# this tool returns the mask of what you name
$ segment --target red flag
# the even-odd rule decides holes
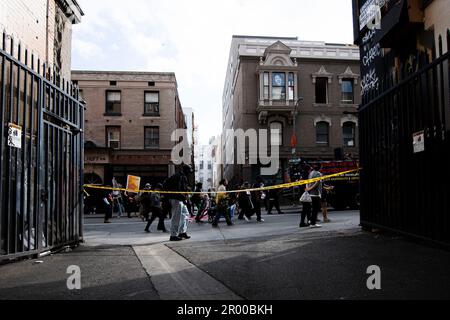
[[[291,139],[291,147],[294,148],[297,146],[297,138],[295,134],[292,134]]]

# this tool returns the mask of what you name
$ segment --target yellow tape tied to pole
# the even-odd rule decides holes
[[[356,169],[316,178],[304,180],[272,186],[268,186],[266,187],[237,190],[218,192],[220,191],[208,192],[190,192],[168,191],[142,190],[137,191],[120,188],[116,188],[108,187],[93,185],[84,185],[84,188],[93,189],[107,190],[114,191],[122,191],[136,193],[148,193],[157,192],[161,194],[183,194],[187,195],[200,194],[226,194],[247,192],[262,191],[274,190],[279,189],[287,189],[300,186],[330,179],[334,177],[342,176],[348,174],[358,172],[362,169],[360,168]]]

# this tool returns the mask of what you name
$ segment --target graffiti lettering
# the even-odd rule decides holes
[[[379,86],[379,79],[375,69],[373,69],[369,72],[362,78],[361,85],[362,91],[361,89],[361,94],[364,95],[369,91],[372,90],[377,90]]]
[[[381,47],[379,43],[377,43],[374,47],[370,48],[363,58],[363,65],[366,67],[370,65],[376,57],[380,56],[381,52]]]
[[[372,39],[376,32],[376,30],[371,30],[367,32],[363,38],[363,44],[366,44]]]

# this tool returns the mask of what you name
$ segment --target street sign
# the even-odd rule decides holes
[[[22,143],[22,127],[11,123],[9,124],[8,135],[8,146],[11,147],[21,149]]]

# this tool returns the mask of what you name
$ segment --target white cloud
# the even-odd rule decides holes
[[[73,43],[74,54],[77,55],[82,56],[84,60],[85,59],[101,58],[105,58],[105,54],[101,46],[93,42],[81,39],[75,39],[74,38]]]
[[[283,0],[229,0],[225,1],[203,0],[166,0],[162,1],[150,0],[78,0],[86,14],[81,24],[74,27],[74,69],[140,70],[151,71],[172,71],[176,73],[179,86],[180,98],[184,107],[195,107],[202,142],[206,144],[211,136],[221,131],[222,92],[232,34],[279,36],[296,36],[300,39],[352,43],[352,19],[351,0]]]

